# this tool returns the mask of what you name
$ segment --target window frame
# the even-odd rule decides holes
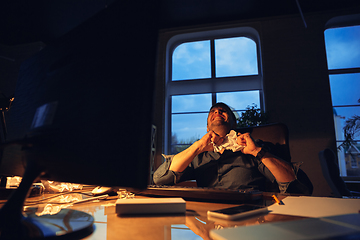
[[[351,15],[338,16],[329,20],[325,26],[324,33],[324,44],[325,42],[325,31],[329,29],[348,27],[356,26],[360,26],[360,14],[353,14]],[[347,178],[351,179],[355,178],[356,179],[360,179],[360,176],[347,176],[345,149],[340,149],[337,154],[340,173],[340,176],[346,180]],[[360,74],[360,67],[353,67],[351,68],[346,68],[328,69],[329,83],[330,87],[330,76],[333,75],[357,74]],[[335,136],[336,146],[339,147],[344,140],[340,140],[344,137],[339,136],[343,131],[338,132],[339,126],[338,126],[334,115],[334,122]],[[335,108],[358,107],[360,108],[360,104],[355,104],[347,105],[332,105],[333,109]],[[360,139],[354,139],[359,141]]]
[[[245,26],[246,27],[233,27],[210,30],[190,30],[186,33],[182,33],[175,35],[168,40],[166,47],[165,76],[165,107],[164,114],[165,118],[164,139],[164,150],[165,154],[169,154],[171,147],[171,117],[172,113],[171,108],[172,104],[171,100],[171,96],[176,95],[198,94],[205,93],[212,93],[212,104],[214,104],[216,100],[216,93],[223,92],[245,91],[258,90],[260,95],[260,108],[265,111],[263,84],[260,37],[258,33],[254,28]],[[253,75],[215,78],[215,55],[214,42],[216,39],[231,38],[233,37],[246,37],[254,41],[256,45],[257,62],[258,70],[258,75]],[[210,40],[211,48],[211,78],[201,79],[183,80],[172,81],[172,56],[174,51],[180,44],[188,42],[202,41],[204,40]]]

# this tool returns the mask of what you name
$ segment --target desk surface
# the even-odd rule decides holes
[[[270,222],[288,221],[301,219],[303,217],[273,214],[269,214],[247,218],[241,221],[225,221],[223,220],[215,221],[207,219],[207,211],[236,206],[240,204],[215,203],[188,201],[186,203],[186,213],[178,215],[160,215],[124,216],[118,216],[115,212],[115,203],[117,196],[95,202],[91,201],[67,206],[63,205],[53,204],[52,203],[63,201],[66,197],[68,199],[74,198],[80,200],[84,198],[83,194],[75,193],[71,193],[55,198],[31,207],[37,207],[37,213],[45,212],[45,210],[56,210],[60,206],[82,211],[92,215],[94,218],[95,231],[89,236],[83,239],[89,240],[102,239],[100,240],[125,239],[130,240],[134,239],[139,240],[145,239],[150,240],[159,240],[184,239],[189,240],[194,239],[211,239],[208,232],[213,229],[220,229],[224,227],[247,226]],[[264,205],[270,205],[266,203],[264,199]],[[140,198],[144,196],[135,196]],[[29,199],[34,201],[34,198]]]
[[[304,231],[298,228],[298,223],[301,222],[305,225],[310,223],[310,228],[305,226],[307,230],[315,229],[311,223],[318,220],[318,224],[331,223],[325,230],[334,229],[333,224],[337,228],[345,228],[347,234],[353,234],[352,230],[360,237],[359,209],[360,199],[344,199],[313,197],[303,197],[278,195],[279,200],[283,200],[283,205],[275,205],[270,193],[263,193],[263,200],[256,200],[256,204],[268,206],[272,213],[250,217],[240,221],[229,221],[208,219],[207,211],[236,206],[242,203],[218,203],[186,201],[186,214],[168,215],[147,215],[117,216],[115,209],[115,203],[119,196],[109,197],[105,200],[89,201],[89,196],[84,195],[83,189],[82,193],[71,192],[64,195],[59,195],[55,198],[46,198],[55,194],[47,194],[27,199],[26,206],[26,213],[31,214],[50,216],[64,208],[82,211],[93,216],[94,220],[95,231],[89,236],[83,239],[90,240],[98,239],[105,240],[119,239],[136,240],[146,239],[167,240],[183,239],[190,240],[201,239],[208,240],[210,231],[214,233],[235,231],[237,237],[239,229],[247,231],[259,233],[257,225],[265,223],[261,228],[268,226],[275,226],[276,237],[280,226],[296,225],[296,231]],[[329,214],[339,218],[326,217],[329,209],[333,209]],[[85,199],[87,201],[79,203],[68,203]],[[335,229],[334,236],[342,233]],[[310,233],[322,236],[325,231],[318,233]],[[237,226],[252,226],[244,228],[233,228]],[[147,198],[136,194],[135,198]],[[228,228],[220,231],[212,231],[210,230]],[[295,221],[295,220],[306,219],[305,221]],[[0,200],[0,205],[5,202]],[[342,214],[355,214],[356,215],[344,215]]]
[[[287,221],[301,219],[301,217],[281,215],[271,214],[249,218],[245,220],[228,222],[229,221],[216,221],[208,220],[207,215],[207,210],[214,210],[239,205],[234,204],[186,201],[186,213],[181,215],[154,215],[142,216],[124,217],[118,216],[115,212],[115,199],[105,201],[101,201],[96,203],[92,202],[74,205],[71,208],[89,213],[94,216],[96,229],[94,233],[86,238],[87,240],[98,239],[105,239],[109,240],[116,239],[134,239],[138,240],[145,239],[163,240],[178,239],[211,239],[208,232],[212,229],[217,229],[225,227],[236,226],[252,225],[270,222]]]
[[[322,236],[335,228],[333,235],[329,234],[335,236],[346,233],[345,238],[338,239],[347,239],[346,236],[355,236],[360,237],[359,207],[360,199],[336,199],[332,198],[300,197],[292,196],[284,198],[286,196],[278,195],[279,199],[283,201],[284,205],[273,205],[268,208],[275,213],[268,213],[264,215],[250,217],[240,221],[211,220],[207,218],[207,211],[236,206],[240,204],[200,202],[192,201],[186,201],[186,213],[178,215],[156,215],[118,216],[115,212],[115,203],[119,196],[110,197],[105,200],[95,201],[89,201],[73,204],[66,203],[85,199],[90,200],[82,194],[73,192],[53,198],[45,198],[54,194],[46,194],[39,197],[31,198],[27,199],[26,206],[30,206],[25,210],[32,214],[49,216],[65,208],[82,211],[93,216],[94,220],[95,232],[83,239],[88,240],[100,239],[103,240],[121,239],[134,240],[150,239],[163,240],[173,240],[182,239],[191,240],[202,239],[206,240],[211,239],[208,233],[228,233],[229,231],[236,232],[234,236],[238,236],[240,229],[242,234],[248,230],[252,237],[254,233],[265,233],[259,230],[258,225],[265,223],[272,223],[262,225],[261,229],[272,227],[274,228],[266,230],[266,234],[271,230],[275,231],[273,237],[279,234],[279,225],[285,228],[288,234],[288,227],[294,228],[297,234],[300,230],[303,234],[303,229],[307,230],[306,236]],[[339,215],[326,218],[319,218],[306,214],[293,213],[288,211],[286,214],[275,209],[282,206],[299,208],[304,207],[309,208],[309,204],[313,206],[312,211],[323,213],[324,209],[319,211],[313,208],[325,208],[326,212],[331,208],[340,208],[344,214],[352,213],[352,215]],[[269,193],[263,193],[262,205],[268,206],[274,203]],[[314,230],[313,224],[324,225],[324,223],[328,224],[327,228],[322,227],[320,232]],[[347,213],[343,204],[351,206]],[[244,228],[233,228],[237,226],[251,226]],[[220,231],[210,231],[214,229],[221,229],[226,228]],[[299,227],[299,222],[302,223],[303,228]],[[144,198],[144,196],[136,196],[136,198]],[[294,220],[306,219],[303,221],[296,221]],[[335,229],[344,230],[344,233]],[[308,204],[303,204],[304,199]],[[337,203],[341,200],[341,204]]]

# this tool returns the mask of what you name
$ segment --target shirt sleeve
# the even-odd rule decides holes
[[[179,182],[182,173],[176,172],[169,170],[172,160],[174,155],[165,155],[163,154],[164,161],[158,168],[155,172],[153,178],[154,183],[157,185],[174,185]]]
[[[300,194],[311,195],[313,191],[313,186],[310,180],[303,170],[299,168],[303,162],[291,163],[291,159],[290,155],[285,152],[285,155],[283,152],[276,148],[274,144],[268,142],[264,142],[258,139],[256,142],[259,146],[265,147],[270,153],[283,159],[290,163],[294,172],[295,176],[294,180],[290,182],[278,182],[268,168],[260,161],[258,161],[258,168],[261,173],[275,186],[276,186],[275,191],[277,187],[281,193],[291,193]]]
[[[311,182],[305,173],[300,169],[300,164],[301,166],[302,162],[298,163],[294,163],[292,164],[295,175],[295,179],[293,181],[289,182],[278,182],[280,192],[283,193],[293,193],[300,194],[311,195],[313,191],[313,186]]]
[[[272,183],[276,182],[281,193],[291,193],[302,194],[311,195],[313,190],[313,186],[311,182],[308,178],[306,174],[300,169],[302,162],[296,163],[291,163],[295,176],[294,180],[290,182],[280,182],[276,181],[276,179],[267,167],[260,161],[259,160],[258,168],[261,173],[265,175],[267,179],[271,181]]]

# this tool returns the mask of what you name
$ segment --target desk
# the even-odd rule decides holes
[[[71,208],[89,213],[94,216],[96,229],[94,233],[84,239],[89,240],[102,239],[106,240],[125,239],[130,240],[134,239],[139,240],[145,239],[150,240],[193,239],[209,239],[209,231],[212,229],[218,229],[224,227],[260,224],[266,222],[290,221],[291,220],[301,219],[301,217],[270,214],[263,216],[258,216],[241,221],[225,222],[215,222],[207,219],[207,210],[214,210],[238,205],[236,204],[215,203],[188,201],[186,203],[186,214],[182,215],[176,215],[156,216],[154,215],[142,216],[122,217],[115,214],[115,208],[114,204],[116,199],[101,201],[96,203],[92,202],[73,205]]]
[[[207,219],[207,211],[230,207],[239,205],[237,204],[216,203],[189,201],[186,202],[186,213],[179,215],[167,215],[119,216],[115,212],[115,202],[118,196],[111,197],[106,200],[101,200],[97,202],[86,202],[72,205],[67,208],[69,208],[82,211],[91,214],[94,218],[95,229],[94,233],[83,239],[88,240],[93,240],[97,239],[106,240],[120,239],[133,240],[131,239],[140,240],[145,239],[149,240],[194,239],[202,239],[206,240],[211,239],[208,232],[213,229],[217,229],[225,227],[244,226],[256,225],[268,222],[273,222],[288,221],[301,219],[303,217],[273,214],[268,214],[261,216],[257,216],[240,221],[233,221],[231,222],[219,220],[215,221]],[[69,193],[66,198],[74,197],[73,198],[79,197],[81,199],[83,195],[76,193]],[[46,203],[38,205],[38,213],[45,209]],[[264,205],[269,205],[268,197],[264,196]],[[135,196],[140,198],[145,196]],[[50,199],[47,203],[51,203]]]
[[[89,201],[74,204],[66,206],[58,202],[69,202],[64,200],[81,200],[85,198],[83,194],[71,192],[56,198],[48,199],[39,203],[34,201],[43,199],[52,194],[47,194],[37,197],[28,199],[27,206],[34,204],[27,208],[26,212],[38,215],[42,213],[49,214],[49,210],[59,210],[62,208],[68,208],[85,212],[93,216],[94,220],[95,231],[91,235],[84,238],[86,240],[90,240],[99,239],[104,240],[121,239],[134,240],[151,239],[161,240],[194,239],[201,239],[210,240],[209,231],[213,234],[216,232],[226,233],[235,231],[235,236],[246,233],[252,236],[256,233],[261,233],[263,235],[259,240],[269,236],[269,231],[273,231],[273,235],[278,239],[279,230],[279,226],[283,227],[288,234],[288,226],[303,234],[304,229],[311,232],[305,236],[314,236],[313,229],[317,229],[313,224],[318,224],[329,223],[326,228],[320,228],[320,233],[314,233],[319,235],[328,232],[333,229],[337,235],[339,233],[334,227],[334,223],[337,227],[346,228],[346,234],[349,228],[354,232],[350,233],[360,237],[360,217],[356,214],[351,216],[351,223],[339,215],[334,218],[316,218],[316,214],[312,219],[309,215],[291,211],[275,211],[282,205],[273,205],[268,208],[275,212],[253,217],[240,221],[235,221],[213,220],[207,218],[207,211],[236,206],[240,204],[200,202],[194,201],[186,201],[186,213],[178,215],[148,215],[118,216],[115,212],[115,203],[118,197],[116,196],[95,202]],[[304,199],[307,203],[312,202],[313,207],[318,206],[326,205],[326,213],[331,208],[339,208],[346,213],[341,204],[352,205],[349,212],[358,213],[359,209],[359,200],[355,199],[345,199],[306,197],[291,196],[286,198],[282,195],[277,195],[284,203],[285,208],[293,206],[297,209],[303,207],[307,208],[310,206],[302,204]],[[263,198],[260,202],[256,200],[257,204],[268,206],[274,202],[271,199],[271,193],[263,193]],[[146,198],[146,196],[137,195],[136,198]],[[226,228],[220,231],[210,231],[214,229],[221,229]],[[61,225],[67,226],[67,224],[61,222]],[[245,229],[240,226],[247,226]],[[337,203],[342,200],[342,204]],[[331,207],[328,206],[330,201]],[[240,228],[233,228],[236,226]]]

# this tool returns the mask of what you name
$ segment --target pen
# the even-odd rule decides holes
[[[281,201],[274,195],[272,195],[273,198],[278,205],[284,205],[282,201]]]

